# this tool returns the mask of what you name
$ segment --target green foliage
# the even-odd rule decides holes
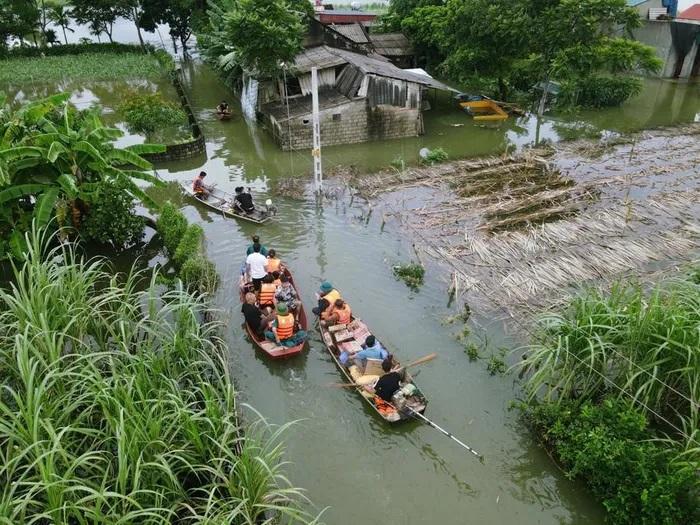
[[[126,94],[124,102],[118,107],[118,111],[123,115],[129,130],[133,133],[144,133],[150,140],[158,132],[173,126],[182,126],[187,124],[187,117],[179,104],[174,102],[165,100],[160,93],[140,93],[133,91]]]
[[[611,523],[628,525],[671,525],[697,522],[699,481],[693,471],[673,461],[679,450],[650,439],[651,435],[645,416],[626,400],[608,398],[597,404],[572,402],[535,404],[525,410],[525,417],[563,464],[570,477],[583,479],[597,497],[603,501]]]
[[[507,366],[503,358],[502,352],[499,354],[492,353],[487,363],[487,371],[492,375],[504,375],[507,369]]]
[[[466,343],[465,350],[464,350],[468,357],[470,361],[474,361],[480,358],[480,349],[478,345],[473,342]]]
[[[192,34],[194,27],[199,24],[204,16],[205,3],[200,0],[148,0],[142,4],[143,13],[140,19],[140,26],[149,31],[155,31],[157,24],[167,24],[169,28],[169,33],[172,39],[178,41],[185,48]]]
[[[102,80],[160,78],[163,74],[163,69],[154,56],[137,53],[128,53],[112,54],[101,52],[97,53],[68,54],[27,59],[23,58],[12,58],[0,61],[0,83],[14,85],[35,82],[54,82],[66,80]],[[66,46],[56,46],[60,48]]]
[[[438,69],[448,77],[506,100],[514,87],[525,94],[539,81],[553,80],[580,82],[587,78],[590,92],[595,81],[609,75],[625,77],[642,72],[657,72],[661,64],[651,47],[618,35],[625,35],[641,23],[636,11],[627,5],[625,0],[558,0],[543,2],[536,0],[452,0],[439,1],[404,0],[394,2],[384,22],[390,28],[403,30],[417,47],[422,62]],[[621,88],[617,90],[618,101],[624,93]]]
[[[173,260],[177,266],[181,267],[189,259],[198,255],[202,251],[204,234],[203,229],[198,224],[192,224],[188,226],[183,235],[173,257]]]
[[[173,522],[251,524],[269,520],[282,523],[308,523],[311,518],[302,509],[308,502],[298,489],[292,488],[281,471],[282,433],[285,427],[273,431],[260,423],[242,429],[237,414],[236,394],[227,365],[228,349],[219,338],[220,325],[203,321],[208,313],[201,298],[176,288],[161,294],[154,278],[137,272],[116,275],[104,260],[83,260],[69,244],[49,251],[48,240],[35,233],[30,239],[28,260],[14,271],[13,284],[0,290],[0,372],[3,378],[0,434],[4,487],[13,489],[0,491],[0,520],[4,523],[143,523],[167,525]]]
[[[120,185],[109,182],[103,182],[98,185],[98,190],[92,195],[88,210],[82,222],[80,230],[81,236],[89,240],[93,240],[103,244],[110,243],[116,250],[120,250],[129,245],[139,241],[144,235],[145,221],[142,217],[136,216],[134,208],[134,199]]]
[[[186,219],[182,213],[169,201],[161,206],[160,214],[157,220],[157,229],[170,256],[174,257],[177,249],[187,229],[188,224]]]
[[[630,98],[639,94],[642,89],[642,82],[637,77],[605,75],[590,75],[583,78],[579,78],[562,83],[562,89],[557,98],[557,105],[564,106],[605,107],[618,106]]]
[[[423,284],[425,272],[425,268],[421,265],[416,263],[407,263],[409,264],[395,265],[393,268],[393,272],[397,279],[403,280],[409,288],[416,290]]]
[[[422,160],[423,163],[428,164],[436,164],[444,162],[449,158],[447,153],[442,147],[438,147],[430,150],[427,154]]]
[[[281,72],[282,64],[292,64],[297,53],[302,50],[302,41],[306,31],[306,26],[304,20],[306,8],[301,8],[301,1],[277,0],[212,0],[208,13],[211,26],[197,38],[206,59],[231,79],[239,77],[242,73],[255,74],[258,78],[275,77]]]
[[[220,283],[220,278],[213,263],[202,255],[195,255],[185,261],[180,271],[180,277],[184,283],[188,284],[188,289],[202,293],[213,293],[218,287]]]
[[[48,223],[59,200],[70,202],[73,225],[79,229],[83,202],[91,202],[101,183],[107,182],[118,184],[128,198],[138,200],[146,205],[157,207],[135,180],[144,181],[160,186],[163,182],[150,173],[153,166],[138,155],[146,153],[163,151],[164,147],[144,144],[120,149],[113,146],[113,141],[122,135],[121,130],[104,127],[95,111],[79,111],[67,103],[68,94],[61,94],[27,104],[16,111],[3,111],[0,115],[0,227],[0,237],[9,238],[12,245],[20,251],[25,232],[34,219],[42,226]]]
[[[87,54],[143,54],[147,51],[152,53],[156,49],[148,45],[143,47],[131,44],[117,43],[104,43],[82,42],[77,44],[70,44],[43,48],[31,47],[14,47],[7,51],[7,58],[34,57],[45,57]]]

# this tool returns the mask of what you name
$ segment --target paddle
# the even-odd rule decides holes
[[[420,413],[407,406],[402,409],[407,411],[412,415],[422,420],[430,426],[435,429],[439,431],[454,441],[474,455],[478,458],[481,463],[484,463],[484,457],[472,448],[461,441],[453,435]]]
[[[428,355],[411,362],[403,366],[398,369],[399,370],[410,367],[419,365],[431,361],[437,357],[438,353],[432,353]],[[332,383],[326,386],[340,388],[364,386],[354,383]]]

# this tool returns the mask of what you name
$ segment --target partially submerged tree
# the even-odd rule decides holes
[[[154,31],[157,24],[167,24],[171,38],[176,47],[178,42],[183,49],[183,53],[187,54],[187,45],[193,33],[194,27],[200,23],[204,15],[206,3],[204,0],[150,0],[143,5],[144,12],[141,21],[142,27],[149,31]]]

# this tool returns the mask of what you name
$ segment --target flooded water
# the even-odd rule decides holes
[[[204,226],[209,257],[217,264],[223,284],[215,300],[227,322],[226,337],[232,352],[233,373],[243,401],[251,404],[273,424],[298,421],[287,435],[289,476],[294,484],[304,487],[319,510],[328,507],[323,516],[326,523],[341,524],[372,521],[412,525],[427,523],[462,524],[517,523],[521,525],[583,525],[603,523],[604,511],[579,484],[567,480],[530,436],[509,406],[518,393],[513,375],[489,377],[484,359],[471,363],[453,334],[462,328],[442,324],[455,311],[448,307],[447,286],[437,272],[428,271],[426,283],[417,294],[393,278],[391,265],[415,257],[400,227],[367,214],[362,204],[342,198],[323,202],[276,199],[280,214],[272,224],[261,227],[227,219],[179,195],[175,183],[160,194],[180,204],[188,219]],[[308,309],[321,279],[330,279],[377,336],[405,362],[435,351],[440,357],[420,370],[415,380],[430,400],[426,415],[486,456],[485,465],[433,429],[416,423],[390,428],[375,417],[353,392],[325,386],[342,379],[314,331],[306,354],[287,362],[271,362],[255,351],[242,330],[237,286],[238,270],[251,235],[256,233],[288,263]],[[274,180],[291,175],[304,176],[312,172],[309,152],[281,152],[261,128],[240,118],[219,123],[211,111],[220,100],[234,97],[207,67],[191,63],[184,67],[189,91],[207,139],[207,157],[158,167],[159,175],[174,182],[189,181],[199,169],[208,171],[208,181],[228,191],[242,184],[263,195]],[[574,117],[547,118],[538,128],[535,118],[513,119],[499,126],[477,126],[466,116],[445,104],[427,114],[425,137],[323,149],[325,170],[348,164],[363,170],[382,168],[398,158],[415,163],[421,147],[443,147],[453,158],[501,153],[543,139],[556,140]],[[700,109],[700,86],[648,80],[643,95],[623,108],[582,116],[594,127],[620,131],[697,120]],[[477,340],[486,336],[490,350],[518,343],[510,337],[510,327],[493,320],[492,313],[475,311],[471,323]]]

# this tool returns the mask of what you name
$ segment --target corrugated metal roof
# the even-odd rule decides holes
[[[456,91],[442,83],[426,76],[400,69],[382,57],[364,55],[324,45],[307,49],[297,56],[295,60],[294,70],[297,74],[308,73],[314,66],[320,69],[334,67],[344,64],[352,64],[366,74],[372,74],[415,83],[443,90]]]
[[[683,11],[677,16],[678,19],[695,20],[700,20],[700,4],[694,4],[694,5]]]
[[[401,33],[378,33],[370,35],[370,40],[377,53],[387,56],[409,56],[414,54],[413,49],[407,37]]]
[[[334,25],[328,26],[333,30],[341,34],[356,43],[364,44],[369,42],[367,35],[362,27],[358,22],[353,24],[341,25]]]
[[[277,101],[266,104],[261,108],[263,112],[271,115],[281,122],[285,122],[288,118],[293,118],[305,115],[310,115],[312,112],[312,99],[311,94],[307,96],[289,99],[289,109],[285,102]],[[353,101],[334,89],[324,89],[319,91],[319,110],[321,111],[336,107],[342,106]]]

